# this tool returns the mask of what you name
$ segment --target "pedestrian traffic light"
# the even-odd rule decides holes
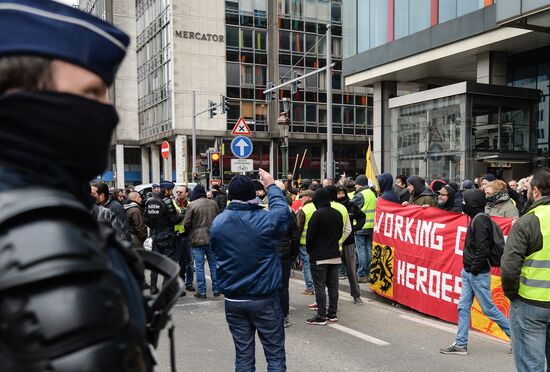
[[[221,110],[222,114],[224,114],[229,111],[229,102],[227,97],[222,95],[220,105],[221,106]]]
[[[217,111],[216,103],[213,101],[209,100],[208,102],[209,108],[209,117],[212,118],[217,114],[216,109]]]
[[[221,159],[221,155],[219,151],[214,151],[210,153],[210,163],[211,167],[210,169],[211,175],[211,179],[218,179],[221,175],[220,167]]]
[[[265,98],[266,102],[270,103],[273,99],[273,91],[269,91],[271,92],[266,93]],[[266,90],[274,87],[274,85],[270,80],[266,85]]]

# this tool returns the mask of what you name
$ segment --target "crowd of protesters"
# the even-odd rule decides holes
[[[121,239],[128,240],[136,248],[142,247],[147,236],[152,239],[152,249],[171,258],[179,263],[187,291],[195,291],[198,299],[208,298],[204,262],[208,262],[213,297],[225,296],[226,316],[237,350],[236,364],[245,370],[254,364],[249,338],[257,331],[271,350],[266,356],[269,365],[284,371],[284,328],[291,326],[289,315],[289,280],[292,267],[302,269],[305,286],[300,293],[315,296],[315,301],[307,307],[316,312],[306,323],[319,326],[338,321],[338,296],[339,280],[347,280],[354,305],[363,306],[359,284],[370,282],[373,232],[377,202],[381,199],[404,206],[434,207],[453,213],[464,213],[470,217],[463,254],[462,291],[458,307],[458,332],[454,344],[439,351],[445,354],[466,354],[472,301],[477,298],[485,314],[500,326],[506,335],[513,338],[514,326],[492,302],[490,290],[490,266],[486,260],[493,238],[490,216],[520,219],[517,226],[540,232],[543,206],[550,205],[550,173],[541,170],[534,177],[505,181],[489,174],[460,183],[438,179],[429,181],[419,176],[381,174],[374,181],[363,175],[352,178],[295,181],[291,179],[276,181],[265,171],[261,180],[252,180],[244,176],[235,176],[226,190],[216,185],[208,192],[199,184],[190,192],[186,185],[176,187],[176,195],[171,194],[176,185],[166,180],[153,186],[153,193],[148,198],[129,187],[125,190],[110,190],[102,183],[92,185],[91,194],[98,202],[93,212],[99,221],[113,227]],[[505,252],[503,259],[503,287],[510,300],[523,299],[532,306],[545,308],[550,307],[550,298],[522,296],[520,278],[525,257],[550,247],[550,243],[538,236],[531,238],[536,246],[518,247],[518,240],[529,239],[524,232],[513,230],[510,234],[514,253]],[[514,341],[516,363],[528,363],[521,360],[537,353],[544,356],[544,352],[527,350],[533,346]],[[158,292],[157,279],[153,273],[149,284],[152,295]],[[513,302],[512,314],[519,323]]]

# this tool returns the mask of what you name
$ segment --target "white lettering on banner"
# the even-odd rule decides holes
[[[374,229],[374,233],[380,233],[380,229],[382,221],[384,222],[383,235],[389,238],[398,239],[406,243],[436,250],[443,251],[443,236],[437,234],[437,230],[445,228],[447,225],[424,220],[417,220],[413,218],[405,217],[390,213],[382,212],[377,216],[377,220]],[[416,223],[416,229],[411,230],[412,226]],[[405,224],[404,235],[403,232],[403,227]]]
[[[398,260],[397,267],[397,284],[435,298],[441,299],[446,302],[458,304],[461,290],[461,278],[448,273],[443,273],[439,271],[420,266],[410,263]],[[455,294],[453,299],[450,295],[451,293]],[[426,289],[426,281],[428,287]]]
[[[461,240],[462,234],[466,235],[467,227],[461,226],[460,225],[457,229],[456,237],[455,242],[455,254],[462,256],[463,254]]]

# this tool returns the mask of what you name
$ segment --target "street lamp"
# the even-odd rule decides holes
[[[282,97],[283,108],[284,112],[281,112],[279,118],[277,119],[277,123],[279,126],[280,133],[280,137],[283,138],[283,142],[281,146],[282,158],[282,178],[286,178],[288,171],[288,127],[290,122],[289,115],[290,103],[290,99],[286,97]]]

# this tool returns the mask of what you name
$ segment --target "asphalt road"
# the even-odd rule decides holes
[[[366,284],[362,284],[365,306],[354,305],[344,286],[348,281],[340,281],[341,285],[338,315],[339,322],[326,327],[307,325],[304,321],[314,313],[307,309],[307,304],[315,301],[314,297],[298,293],[304,286],[299,274],[290,281],[290,317],[292,324],[286,331],[287,366],[289,371],[496,371],[514,371],[513,357],[507,354],[508,344],[484,334],[470,330],[469,355],[463,356],[439,354],[439,348],[450,345],[454,340],[456,326],[412,311],[396,307],[368,291]],[[209,286],[208,299],[199,301],[190,293],[179,300],[173,311],[173,319],[176,326],[177,371],[234,371],[234,348],[231,336],[225,321],[223,296],[219,298],[212,297]],[[158,371],[170,371],[168,339],[164,331],[157,353]],[[266,371],[266,365],[260,341],[256,337],[256,366],[258,371]]]

